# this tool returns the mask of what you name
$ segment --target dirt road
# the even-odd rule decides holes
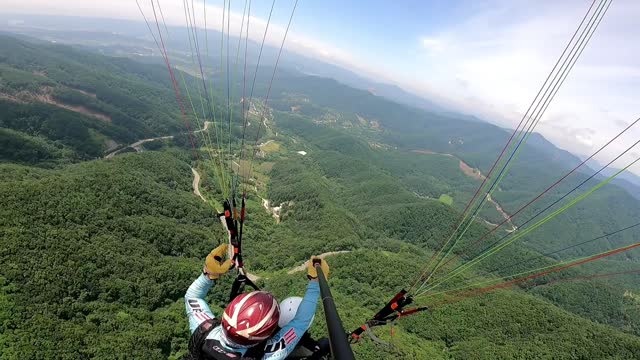
[[[206,202],[206,200],[201,193],[199,189],[200,177],[200,175],[195,168],[191,168],[194,177],[192,185],[193,187],[193,193],[199,197],[204,201]]]
[[[176,136],[172,135],[169,136],[164,136],[152,138],[143,139],[135,142],[125,147],[118,149],[107,154],[104,158],[109,159],[118,154],[124,151],[129,148],[132,148],[138,152],[142,152],[142,145],[145,143],[160,140],[172,139]],[[202,129],[196,130],[192,132],[193,134],[202,132],[207,130],[211,122],[205,121]]]
[[[479,169],[474,168],[470,166],[465,162],[463,160],[452,154],[446,153],[439,153],[428,150],[411,150],[411,152],[421,154],[436,155],[440,155],[454,158],[459,161],[459,167],[462,172],[467,176],[471,177],[477,180],[482,181],[486,179],[485,175],[481,173]],[[493,205],[496,210],[507,222],[512,228],[506,231],[511,232],[517,230],[517,227],[511,222],[511,218],[509,214],[507,214],[498,202],[491,198],[491,196],[487,196],[487,201]]]

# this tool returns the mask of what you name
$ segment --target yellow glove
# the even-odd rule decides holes
[[[222,244],[210,252],[210,254],[206,258],[204,267],[203,272],[209,279],[213,280],[217,279],[229,270],[234,264],[233,259],[228,259],[223,262],[223,259],[227,253],[228,244]]]
[[[318,276],[316,269],[314,265],[314,260],[320,260],[320,266],[326,279],[328,279],[330,270],[329,271],[329,266],[327,262],[325,260],[315,256],[312,256],[310,260],[308,262],[307,268],[308,272],[307,275],[309,279],[316,279]]]

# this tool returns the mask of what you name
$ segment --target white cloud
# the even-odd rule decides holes
[[[576,134],[575,137],[576,140],[586,146],[591,147],[593,146],[593,141],[591,137],[592,136],[586,135]]]
[[[429,65],[430,73],[424,72],[421,78],[438,88],[461,109],[482,115],[487,119],[502,125],[515,127],[528,107],[589,6],[590,2],[574,0],[562,2],[518,1],[495,0],[472,16],[443,30],[433,38],[446,38],[449,45],[446,51],[436,55],[430,51]],[[634,40],[640,38],[640,30],[634,25],[640,15],[640,2],[618,1],[613,3],[601,25],[536,130],[540,132],[559,146],[580,154],[589,154],[593,152],[621,130],[620,122],[630,123],[640,115],[640,60],[640,43]],[[606,162],[640,137],[640,126],[623,140],[614,144],[597,159]],[[433,73],[444,74],[434,78]],[[425,46],[422,38],[419,45]],[[631,155],[624,160],[630,161]]]
[[[444,51],[445,46],[443,40],[430,37],[423,37],[421,40],[423,47],[431,52],[435,52],[438,53]]]

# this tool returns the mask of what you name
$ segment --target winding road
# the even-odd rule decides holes
[[[441,153],[435,152],[428,150],[411,150],[412,153],[431,155],[439,155],[444,156],[451,157],[459,161],[459,167],[462,172],[466,175],[477,180],[484,181],[486,178],[484,174],[478,169],[472,167],[465,162],[460,158],[455,155],[447,153]],[[508,232],[512,232],[517,230],[517,226],[511,221],[511,215],[508,214],[497,201],[492,198],[489,194],[486,199],[506,221],[511,228],[506,230]],[[497,224],[493,224],[485,219],[484,221],[489,224],[493,226],[498,226]]]
[[[159,140],[173,139],[176,135],[170,135],[168,136],[164,136],[139,140],[131,144],[119,149],[113,151],[107,154],[104,158],[109,159],[118,154],[130,148],[134,149],[137,153],[142,151],[142,145],[145,143],[154,141]],[[212,122],[206,121],[205,120],[203,129],[196,130],[192,132],[194,134],[202,132],[207,130],[209,126]]]
[[[199,189],[200,179],[200,175],[195,168],[191,168],[194,177],[192,185],[193,189],[193,193],[199,197],[204,201],[206,202],[206,200],[201,193]]]

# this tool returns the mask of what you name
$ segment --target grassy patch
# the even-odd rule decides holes
[[[257,192],[262,192],[266,190],[266,186],[269,181],[269,176],[265,174],[266,170],[270,170],[273,166],[273,163],[254,163],[252,167],[250,160],[241,160],[237,161],[233,160],[233,172],[239,174],[242,179],[246,182],[252,185],[257,185]],[[247,178],[250,177],[251,179]]]
[[[240,176],[248,176],[252,171],[250,161],[246,160],[235,160],[231,163],[233,164],[233,171],[240,174]]]
[[[453,203],[453,199],[450,195],[444,194],[443,194],[439,197],[439,201],[447,205],[451,206]]]
[[[275,163],[273,162],[265,162],[261,164],[260,165],[260,170],[265,173],[269,173],[272,169]]]
[[[273,142],[268,142],[260,146],[260,149],[267,154],[277,152],[280,150],[280,144],[276,142],[272,141]]]

